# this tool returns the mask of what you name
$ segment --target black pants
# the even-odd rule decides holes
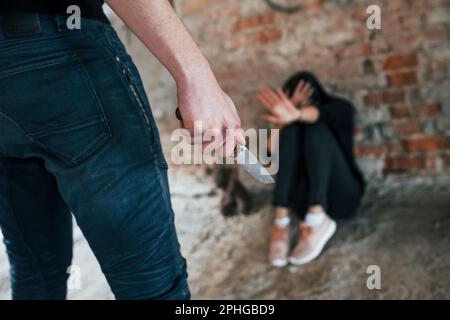
[[[351,169],[333,135],[326,125],[322,123],[310,124],[295,123],[283,128],[280,134],[280,165],[273,200],[274,206],[291,208],[302,219],[310,205],[322,205],[330,216],[334,218],[346,218],[351,216],[355,213],[360,202],[362,192],[360,184]]]

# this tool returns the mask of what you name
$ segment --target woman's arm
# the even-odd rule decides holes
[[[283,126],[296,121],[307,123],[313,123],[320,121],[331,124],[333,123],[342,126],[346,126],[353,127],[354,108],[350,103],[342,99],[336,98],[331,102],[321,105],[307,105],[299,109],[295,107],[294,103],[286,95],[281,89],[273,90],[266,88],[261,90],[257,98],[268,110],[270,114],[264,117],[267,121],[271,122],[279,126]]]
[[[266,88],[261,90],[257,98],[268,110],[271,114],[264,116],[266,120],[280,126],[284,126],[293,122],[299,121],[307,123],[314,123],[318,121],[320,116],[320,112],[318,108],[312,105],[304,107],[300,109],[296,108],[292,102],[280,88],[275,91]]]
[[[320,112],[319,108],[313,105],[309,105],[311,106],[301,107],[300,112],[299,121],[307,123],[314,123],[320,120]]]

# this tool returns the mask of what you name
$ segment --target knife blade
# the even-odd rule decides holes
[[[242,145],[238,145],[236,152],[237,154],[235,158],[236,162],[243,167],[245,171],[246,171],[253,177],[257,180],[265,184],[271,184],[275,182],[275,181],[266,168],[264,168],[254,155],[248,150],[248,148]]]

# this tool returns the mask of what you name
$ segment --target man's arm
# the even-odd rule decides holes
[[[227,129],[240,129],[240,120],[233,102],[221,89],[207,61],[176,14],[167,0],[107,0],[108,5],[112,8],[134,33],[169,71],[177,83],[178,97],[178,102],[185,127],[192,133],[194,129],[194,121],[202,121],[203,128],[214,128],[223,132]],[[244,138],[240,134],[237,139],[241,144],[245,144]]]

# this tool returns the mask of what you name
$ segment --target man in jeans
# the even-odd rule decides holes
[[[28,0],[16,5],[17,1],[2,1],[0,16],[0,223],[10,261],[13,299],[65,299],[68,270],[72,256],[72,212],[96,257],[117,299],[188,299],[190,295],[188,287],[185,260],[181,255],[175,229],[166,172],[167,165],[162,153],[157,129],[137,69],[101,10],[102,0],[74,0],[44,1]],[[240,121],[234,105],[218,84],[207,62],[166,0],[108,0],[108,4],[172,74],[177,84],[179,106],[185,127],[192,133],[196,119],[202,122],[203,128],[213,128],[223,131],[240,129]],[[82,17],[81,30],[67,30],[64,12],[70,4],[80,5]],[[238,133],[232,143],[246,143]]]

